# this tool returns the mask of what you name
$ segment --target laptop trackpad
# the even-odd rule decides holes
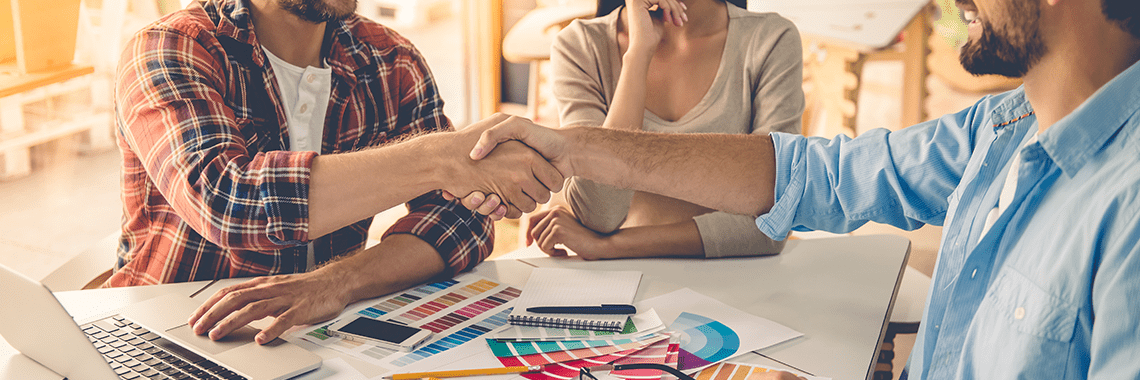
[[[210,355],[215,356],[231,349],[239,347],[247,344],[254,343],[254,339],[259,330],[246,326],[232,332],[225,337],[217,341],[210,340],[207,335],[198,335],[194,334],[190,326],[185,324],[165,331],[166,335],[193,347],[201,351]]]

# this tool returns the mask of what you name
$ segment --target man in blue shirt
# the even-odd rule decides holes
[[[966,0],[958,0],[969,25],[970,38],[961,59],[969,71],[1024,78],[1023,88],[982,99],[966,110],[894,132],[875,130],[853,139],[843,136],[830,140],[775,133],[769,136],[727,135],[662,135],[590,128],[551,130],[514,120],[486,131],[471,156],[479,159],[502,140],[520,139],[543,154],[564,174],[683,199],[716,209],[756,216],[759,229],[777,239],[791,230],[850,231],[870,220],[912,230],[928,223],[945,226],[927,306],[908,368],[910,377],[918,379],[1140,379],[1140,102],[1140,4],[1132,0]]]

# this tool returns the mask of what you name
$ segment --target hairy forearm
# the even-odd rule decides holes
[[[606,118],[603,125],[604,128],[627,130],[641,130],[643,126],[648,68],[652,57],[652,51],[647,52],[631,48],[623,57],[623,63],[612,104],[608,107]]]
[[[429,143],[443,136],[424,135],[406,142],[363,151],[342,154],[318,156],[314,160],[311,172],[309,200],[309,239],[314,239],[403,203],[427,192],[441,188],[438,155],[428,153]]]
[[[376,297],[410,287],[423,282],[444,271],[446,266],[436,249],[428,243],[413,235],[399,234],[389,236],[379,244],[350,256],[333,262],[318,269],[318,271],[325,271],[335,278],[341,279],[349,302]]]
[[[606,184],[668,196],[718,210],[745,215],[758,215],[768,212],[774,201],[774,150],[770,137],[766,135],[696,134],[666,134],[612,130],[600,128],[576,127],[559,131],[569,144],[566,149],[572,174]]]
[[[683,222],[671,224],[622,228],[612,235],[608,236],[610,252],[618,257],[628,258],[649,257],[704,257],[703,245],[700,234],[695,222],[690,220]]]

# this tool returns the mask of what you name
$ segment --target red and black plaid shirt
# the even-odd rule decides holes
[[[169,15],[141,30],[128,45],[119,67],[116,97],[117,138],[123,155],[122,176],[123,222],[117,270],[104,286],[126,286],[300,272],[305,270],[308,251],[308,206],[310,171],[315,152],[289,152],[286,120],[275,77],[253,31],[250,10],[245,0],[210,0]],[[334,74],[321,153],[330,154],[378,146],[407,135],[452,129],[434,82],[422,57],[409,41],[385,27],[355,15],[344,22],[329,22],[322,54]],[[442,198],[437,190],[408,202],[409,213],[384,234],[414,234],[435,247],[453,274],[470,268],[491,254],[493,239],[492,222]],[[363,248],[371,221],[370,217],[315,240],[317,263]],[[385,173],[360,173],[381,176]]]

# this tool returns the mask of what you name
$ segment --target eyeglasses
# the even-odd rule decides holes
[[[609,364],[598,366],[580,368],[579,373],[578,380],[585,380],[587,379],[598,380],[597,377],[593,376],[591,372],[643,369],[654,369],[667,372],[681,380],[695,380],[694,378],[669,365],[653,363],[638,363],[634,364]]]

